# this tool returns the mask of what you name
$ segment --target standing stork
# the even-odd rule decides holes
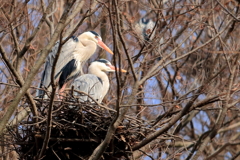
[[[58,83],[59,94],[64,91],[65,88],[71,79],[72,80],[77,77],[81,74],[83,74],[82,67],[83,64],[93,55],[96,50],[98,46],[104,49],[108,52],[112,54],[114,53],[102,42],[102,38],[96,32],[92,31],[88,31],[83,33],[77,37],[73,37],[71,38],[62,46],[60,55],[56,64],[54,78]],[[45,88],[49,91],[51,91],[52,90],[51,85],[51,75],[53,63],[57,53],[59,47],[59,43],[58,41],[52,49],[51,52],[48,56],[45,63],[45,67],[43,72],[41,81],[40,86],[40,88]],[[42,96],[46,93],[42,90],[39,90],[37,96]]]
[[[115,68],[108,60],[104,59],[100,59],[91,63],[88,70],[88,74],[81,75],[72,82],[71,86],[74,86],[75,89],[82,92],[86,93],[88,95],[82,95],[78,93],[74,94],[80,99],[81,102],[88,101],[92,102],[91,98],[88,97],[90,96],[95,100],[100,103],[102,102],[102,100],[107,93],[109,89],[110,85],[109,83],[109,79],[106,73],[104,72],[114,72],[117,70],[121,71],[122,72],[126,72],[126,70]]]

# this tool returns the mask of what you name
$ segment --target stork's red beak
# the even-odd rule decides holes
[[[108,52],[112,54],[114,53],[103,43],[101,39],[98,39],[98,45],[102,48],[106,50]]]

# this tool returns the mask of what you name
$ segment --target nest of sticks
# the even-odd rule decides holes
[[[116,111],[107,107],[95,103],[85,102],[79,102],[79,99],[75,98],[72,96],[67,96],[64,100],[56,101],[53,103],[51,132],[47,149],[44,155],[43,159],[60,159],[64,160],[86,159],[91,155],[94,150],[104,139],[108,129],[115,117]],[[37,104],[38,109],[37,126],[35,122],[36,120],[34,116],[30,114],[26,120],[21,122],[16,128],[9,129],[15,141],[17,151],[20,159],[32,160],[36,159],[36,155],[38,155],[43,145],[45,136],[46,136],[48,116],[50,101],[49,99],[38,99]],[[148,127],[143,127],[142,121],[126,116],[124,120],[117,130],[112,140],[104,154],[102,159],[115,159],[127,157],[131,151],[131,146],[145,137],[145,135],[149,133]]]

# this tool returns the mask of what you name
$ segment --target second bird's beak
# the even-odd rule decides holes
[[[127,71],[123,69],[122,69],[119,71],[126,73]],[[118,67],[117,70],[119,70]]]
[[[127,71],[123,69],[115,68],[115,66],[111,65],[113,66],[108,66],[114,71],[120,71],[126,73]]]
[[[99,39],[98,41],[98,45],[102,48],[104,49],[108,52],[112,54],[114,53],[102,42],[103,41]]]

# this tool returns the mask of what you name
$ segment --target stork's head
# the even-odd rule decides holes
[[[97,60],[91,63],[90,67],[88,68],[92,70],[92,69],[96,69],[100,70],[104,72],[116,72],[114,71],[118,70],[122,72],[127,72],[126,70],[122,69],[121,70],[112,65],[108,60],[104,59],[101,59]]]
[[[85,36],[90,40],[94,41],[97,45],[105,50],[110,53],[113,54],[113,53],[102,41],[102,39],[99,34],[94,31],[90,31],[83,33],[87,35]]]

